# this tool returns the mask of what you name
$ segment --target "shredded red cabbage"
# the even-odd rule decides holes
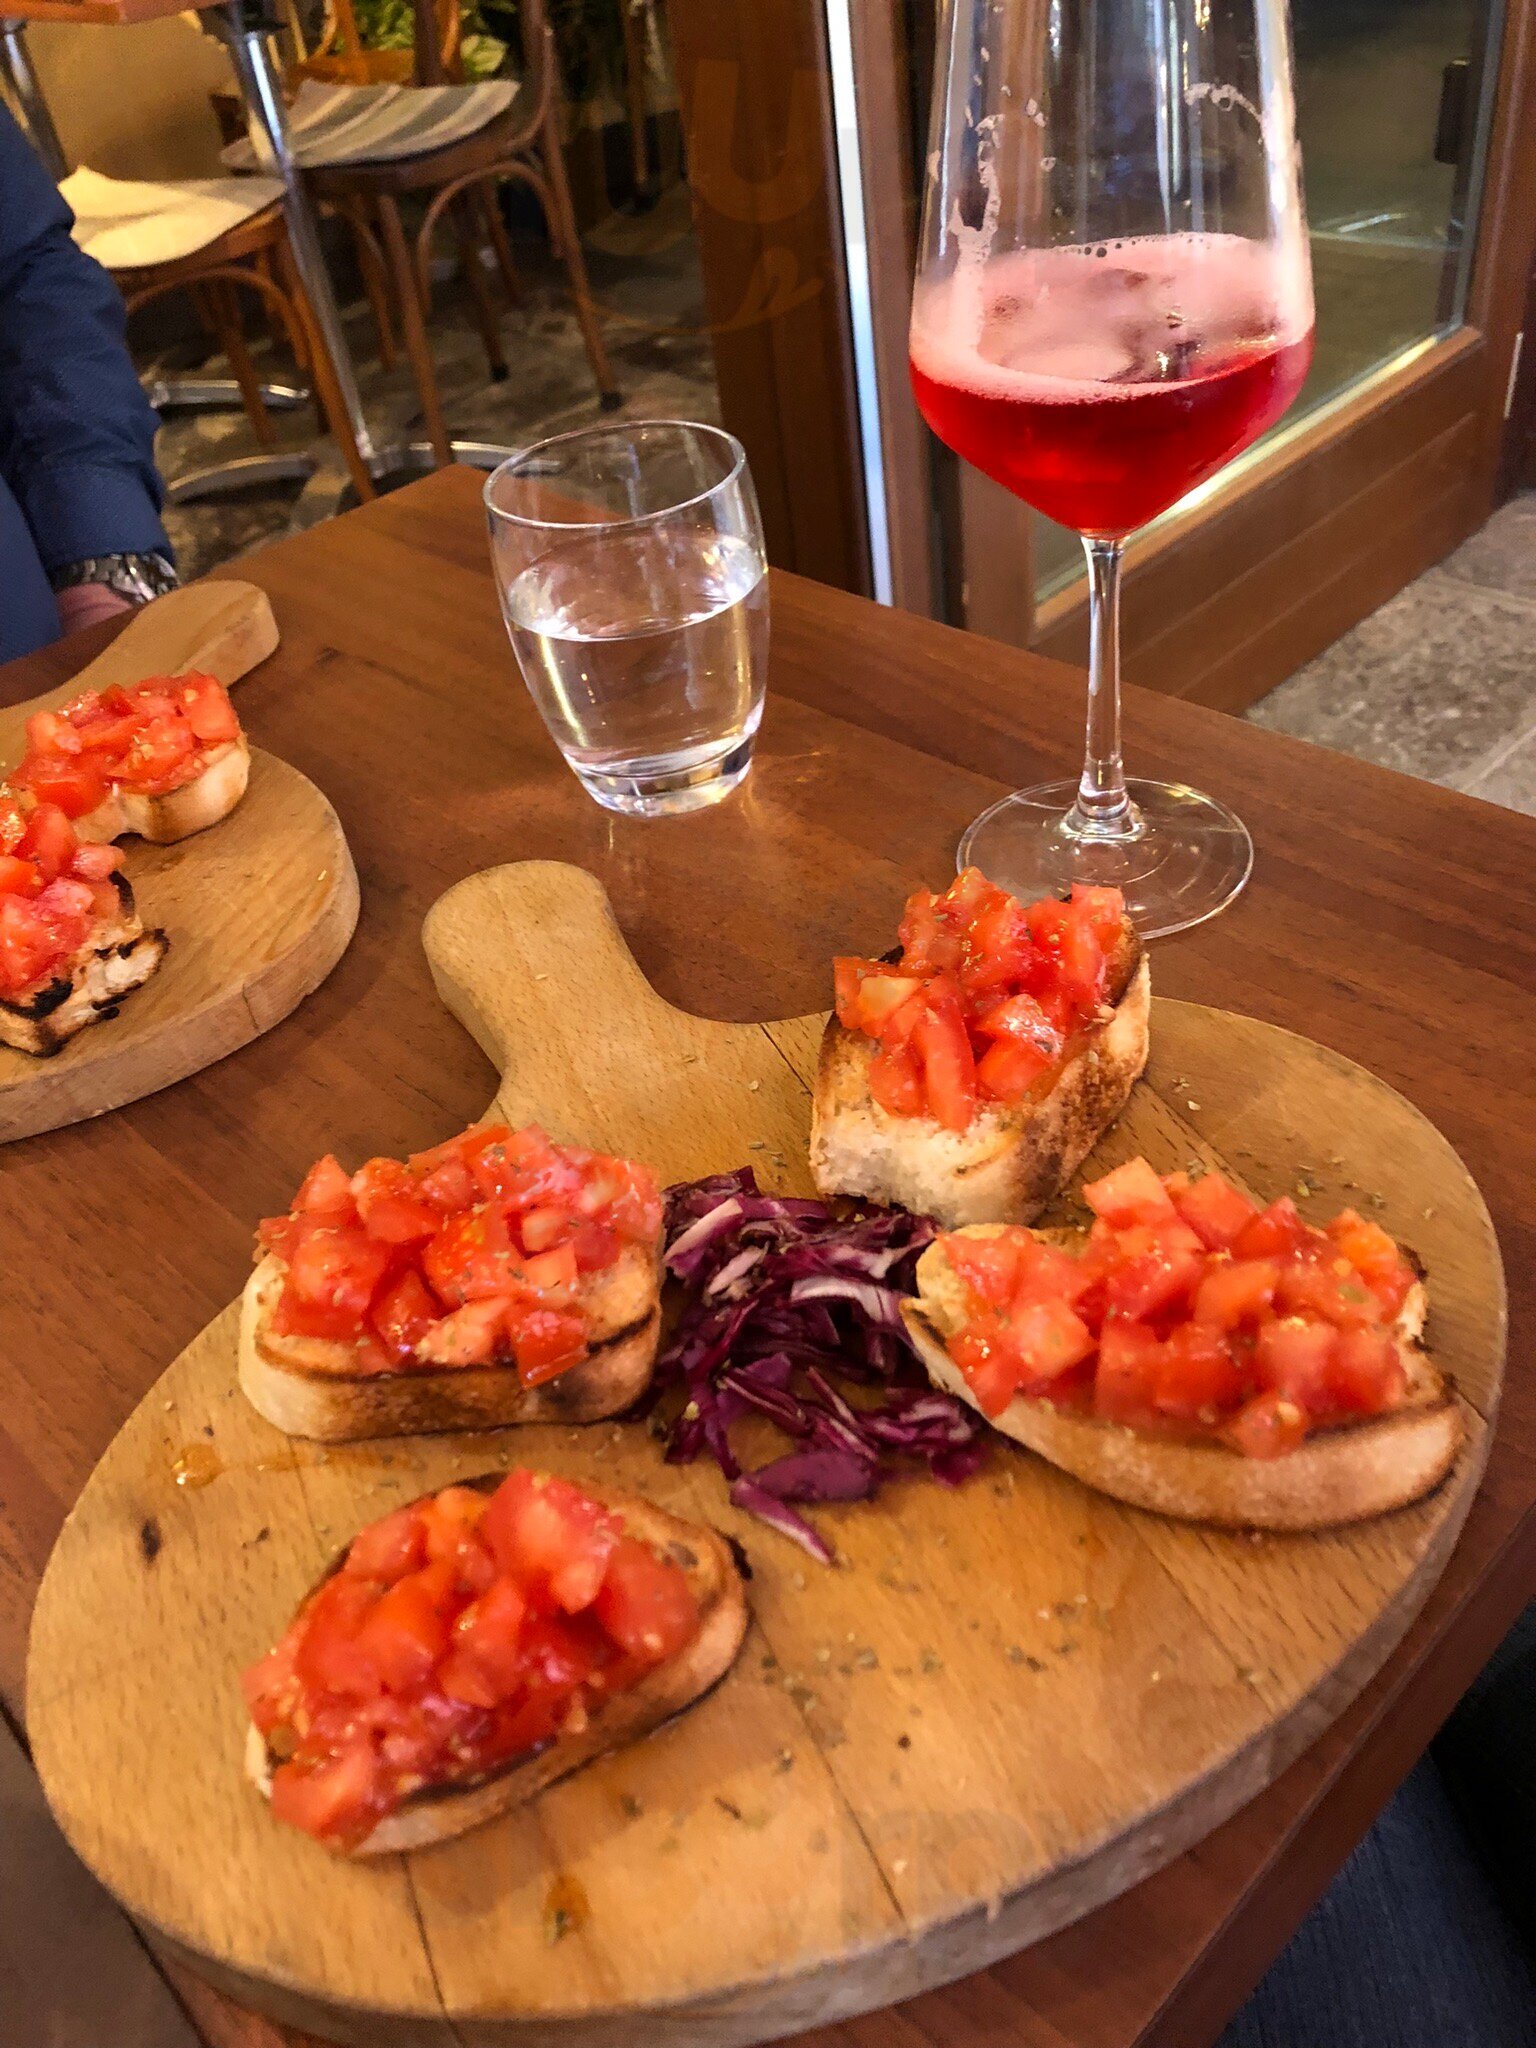
[[[955,1485],[975,1471],[984,1458],[983,1427],[974,1409],[929,1385],[905,1334],[898,1309],[902,1294],[913,1292],[916,1259],[936,1233],[928,1220],[859,1203],[836,1213],[824,1202],[763,1194],[750,1167],[667,1190],[666,1267],[686,1295],[671,1342],[658,1359],[651,1400],[681,1388],[687,1399],[666,1433],[668,1461],[681,1464],[708,1452],[730,1482],[730,1499],[829,1564],[832,1550],[793,1504],[868,1499],[902,1460],[919,1460],[940,1483]],[[745,1472],[730,1440],[731,1426],[753,1412],[769,1417],[793,1442],[793,1448],[755,1471]],[[858,1390],[856,1400],[834,1383],[833,1375]]]

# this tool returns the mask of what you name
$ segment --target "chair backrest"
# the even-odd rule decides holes
[[[378,49],[364,47],[352,0],[327,0],[325,25],[315,49],[292,66],[292,76],[334,83],[435,83],[462,78],[460,43],[460,12],[458,0],[434,0],[435,21],[426,38],[426,63],[419,63],[417,47]]]
[[[292,66],[292,76],[339,83],[409,83],[433,85],[463,80],[460,0],[413,0],[414,33],[413,50],[380,50],[364,48],[352,0],[327,0],[326,25],[314,52]],[[531,106],[541,106],[554,83],[554,53],[545,0],[521,0],[518,8],[524,65],[524,82]]]
[[[460,12],[458,0],[412,0],[415,23],[415,83],[429,85],[462,79],[463,71],[460,50]],[[533,99],[542,99],[553,74],[553,47],[544,0],[519,0],[518,9],[526,85]],[[334,4],[350,7],[351,0],[334,0]]]

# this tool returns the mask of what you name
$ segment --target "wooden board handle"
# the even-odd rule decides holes
[[[506,1112],[538,1120],[556,1136],[579,1133],[593,1112],[585,1079],[587,1061],[610,1037],[606,1019],[621,1010],[640,1039],[665,1037],[676,1014],[653,992],[624,942],[600,882],[586,871],[560,862],[530,861],[484,871],[456,884],[432,907],[424,923],[423,940],[438,993],[503,1076]]]
[[[221,580],[197,583],[164,595],[140,609],[110,647],[85,667],[69,686],[69,693],[135,683],[153,675],[177,675],[194,669],[212,675],[229,687],[271,654],[278,644],[278,631],[266,593],[251,583]]]

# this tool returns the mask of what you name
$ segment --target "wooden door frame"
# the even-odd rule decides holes
[[[866,593],[871,581],[862,473],[858,457],[857,410],[823,0],[760,0],[723,6],[719,0],[668,0],[668,14],[723,424],[744,443],[757,489],[771,562],[823,582]]]
[[[1465,323],[1448,336],[1422,343],[1369,383],[1306,417],[1225,485],[1128,547],[1122,648],[1128,677],[1160,691],[1235,710],[1256,700],[1481,525],[1498,499],[1512,365],[1536,257],[1536,147],[1519,147],[1521,112],[1536,104],[1536,0],[1507,0]],[[1080,664],[1087,658],[1086,592],[1077,581],[1035,606],[1024,531],[1029,515],[994,491],[979,505],[971,491],[971,516],[961,518],[961,555],[951,616],[975,630]],[[912,410],[905,386],[905,334],[913,250],[882,251],[871,241],[870,254],[887,355],[901,364],[882,379],[882,404]],[[946,488],[943,463],[927,448],[887,472],[887,499],[896,521]],[[901,0],[864,0],[873,13],[903,15]],[[869,95],[872,107],[895,103],[890,89]]]

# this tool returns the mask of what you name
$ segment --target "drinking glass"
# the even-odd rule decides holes
[[[1275,421],[1295,397],[1310,361],[1313,321],[1310,262],[1299,176],[1285,0],[948,0],[941,23],[910,343],[912,384],[922,414],[944,443],[1039,511],[1081,533],[1089,563],[1090,643],[1086,757],[1080,780],[1030,788],[1000,802],[969,827],[958,856],[1022,897],[1061,892],[1075,881],[1119,886],[1144,937],[1182,929],[1214,914],[1244,886],[1253,858],[1248,832],[1227,806],[1180,783],[1126,779],[1121,758],[1118,642],[1120,558],[1125,537],[1212,475]]]
[[[768,585],[759,511],[743,448],[732,435],[711,426],[669,420],[608,424],[544,439],[500,465],[484,486],[493,564],[502,612],[524,679],[552,737],[587,792],[608,810],[648,817],[679,814],[715,802],[747,774],[763,704],[768,637]]]

